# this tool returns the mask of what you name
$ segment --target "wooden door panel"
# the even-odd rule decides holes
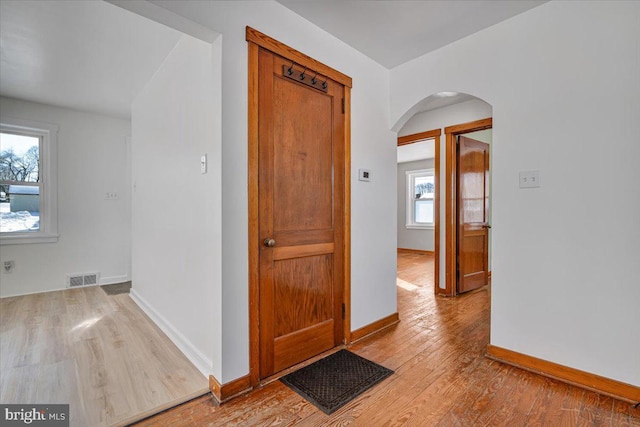
[[[486,245],[484,234],[474,235],[467,233],[462,244],[462,251],[465,255],[461,260],[460,271],[462,275],[461,280],[464,285],[464,289],[472,289],[485,285],[486,267],[484,250]]]
[[[274,248],[274,252],[273,257],[274,261],[299,257],[306,257],[324,254],[332,254],[334,251],[334,243],[318,243],[320,244],[288,246]]]
[[[281,260],[274,263],[274,291],[275,303],[281,308],[276,311],[274,322],[274,339],[283,336],[325,321],[332,317],[331,301],[325,296],[331,294],[332,284],[332,274],[333,268],[332,255],[311,256]]]
[[[467,142],[464,148],[466,152],[460,159],[460,167],[463,171],[460,175],[460,198],[462,202],[461,211],[462,222],[468,227],[472,227],[486,222],[485,198],[486,192],[485,192],[484,153],[482,147],[478,147],[471,145]]]
[[[307,245],[319,243],[332,243],[334,240],[334,235],[335,233],[333,229],[319,229],[317,230],[310,230],[304,233],[293,230],[294,231],[278,231],[278,246],[290,246]],[[281,248],[276,248],[277,250]]]
[[[286,74],[292,62],[261,48],[258,55],[258,196],[259,254],[259,324],[260,378],[264,378],[340,344],[344,337],[342,313],[344,274],[344,222],[340,219],[344,217],[345,171],[344,159],[345,123],[340,105],[344,94],[343,86],[323,76],[316,77],[327,82],[327,92],[306,85]],[[293,64],[298,76],[304,70]],[[273,238],[271,247],[264,244]]]
[[[466,271],[484,269],[484,250],[485,240],[484,235],[467,235],[462,244],[462,249],[465,254],[461,267]]]
[[[332,318],[323,322],[281,337],[274,339],[274,372],[280,371],[300,362],[310,358],[334,346],[334,322]]]
[[[489,145],[460,135],[458,146],[458,233],[458,277],[457,288],[460,293],[469,291],[488,284],[488,231],[487,227],[489,194],[488,190],[489,154]]]
[[[288,79],[277,77],[274,81],[274,125],[273,133],[278,136],[274,149],[273,165],[274,169],[274,232],[296,230],[328,229],[333,226],[332,179],[332,157],[333,152],[332,135],[332,98],[326,94],[307,87],[293,83]]]
[[[470,197],[464,198],[464,194],[463,196],[462,202],[463,204],[462,208],[464,217],[463,218],[464,222],[469,225],[467,227],[472,227],[474,222],[477,223],[482,223],[485,221],[484,210],[484,203],[485,201],[483,197],[473,198]]]

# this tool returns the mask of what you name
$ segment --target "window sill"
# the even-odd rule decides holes
[[[43,234],[29,235],[22,234],[12,235],[6,235],[0,236],[0,245],[27,244],[50,243],[56,243],[58,240],[58,234]]]
[[[430,230],[434,229],[434,225],[426,225],[410,224],[405,225],[406,229],[425,229]]]

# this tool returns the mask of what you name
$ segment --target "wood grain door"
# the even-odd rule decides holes
[[[457,174],[458,196],[458,237],[457,241],[458,257],[457,289],[459,293],[470,291],[488,284],[488,234],[489,180],[489,145],[485,143],[459,135],[458,144]]]
[[[326,90],[318,82],[325,82],[325,76],[316,76],[315,85],[304,84],[301,74],[304,69],[261,47],[258,57],[258,168],[259,241],[253,243],[259,246],[259,322],[260,378],[264,378],[343,343],[343,307],[345,156],[345,119],[343,111],[344,86],[327,78]],[[314,77],[314,71],[303,76],[309,81]]]

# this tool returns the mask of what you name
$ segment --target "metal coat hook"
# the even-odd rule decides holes
[[[318,75],[319,77],[319,72],[305,66],[303,71],[300,71],[293,68],[297,63],[292,62],[291,66],[282,63],[282,76],[317,90],[327,93],[328,91],[327,76],[324,75],[325,79],[324,83],[319,82]],[[309,72],[309,76],[313,75],[312,78],[307,78],[307,72]],[[297,64],[301,69],[303,66],[302,64]]]

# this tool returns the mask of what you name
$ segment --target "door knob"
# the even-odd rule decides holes
[[[276,242],[274,239],[270,238],[265,238],[263,242],[265,247],[274,247],[276,243]]]
[[[485,224],[484,223],[483,228],[490,229],[491,229],[491,225],[487,224]]]

